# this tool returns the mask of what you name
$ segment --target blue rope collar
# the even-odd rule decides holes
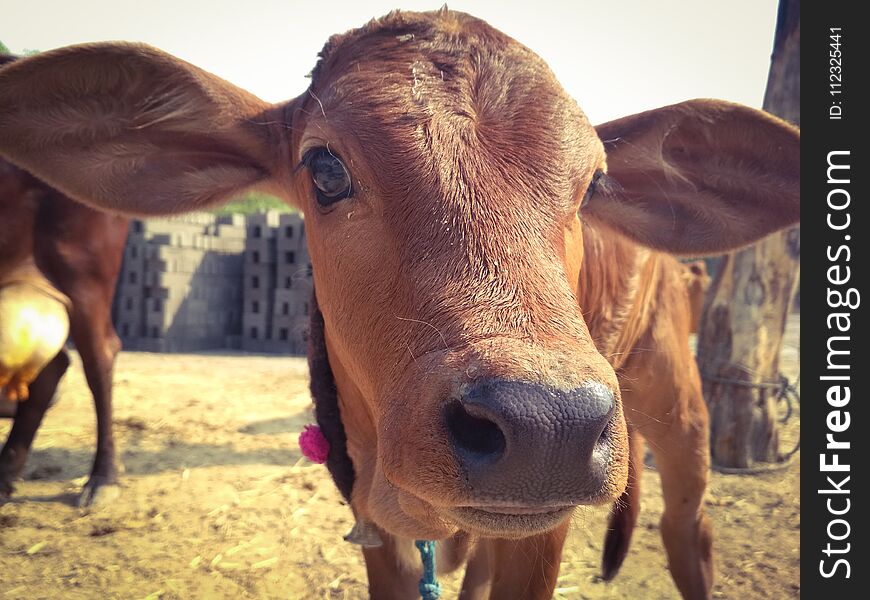
[[[419,584],[419,590],[422,600],[438,600],[441,595],[441,590],[440,585],[437,581],[436,574],[435,541],[427,540],[416,540],[415,545],[420,553],[423,569],[423,574]]]

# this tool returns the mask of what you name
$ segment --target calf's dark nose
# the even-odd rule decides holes
[[[615,397],[611,389],[595,381],[568,391],[520,381],[485,380],[469,387],[458,401],[449,405],[446,418],[454,452],[466,478],[472,501],[476,504],[498,506],[561,506],[581,503],[596,498],[607,481],[610,456],[610,426],[615,410]]]

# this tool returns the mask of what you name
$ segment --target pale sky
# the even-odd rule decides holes
[[[696,97],[722,98],[760,108],[769,65],[777,7],[777,0],[730,0],[724,3],[701,0],[460,0],[448,2],[450,7],[481,17],[535,51],[547,61],[569,93],[576,98],[593,123]],[[308,86],[306,77],[328,35],[356,27],[393,9],[434,10],[442,0],[307,0],[0,0],[0,38],[14,53],[30,49],[44,50],[75,43],[106,40],[140,41],[152,44],[233,82],[270,102],[295,97]]]

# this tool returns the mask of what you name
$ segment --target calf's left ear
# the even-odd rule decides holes
[[[608,122],[596,128],[607,152],[607,175],[610,185],[601,185],[583,209],[582,216],[591,222],[617,231],[643,245],[676,254],[699,255],[725,252],[747,245],[770,233],[797,223],[800,218],[800,135],[798,129],[762,111],[718,100],[693,100]]]

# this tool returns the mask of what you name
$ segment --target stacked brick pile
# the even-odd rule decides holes
[[[244,216],[196,213],[174,218],[132,221],[115,300],[115,324],[125,348],[158,352],[198,350],[239,346],[241,338],[241,283],[246,232]]]
[[[271,352],[276,350],[270,343],[270,334],[275,276],[276,245],[275,234],[279,221],[279,214],[272,211],[249,216],[244,258],[241,346],[243,350],[255,352]]]
[[[311,285],[311,269],[306,246],[302,219],[299,215],[271,212],[246,216],[196,213],[168,219],[153,219],[132,222],[115,300],[115,325],[126,349],[165,352],[229,348],[256,352],[305,353]]]
[[[269,212],[249,219],[245,258],[242,348],[249,351],[264,352],[285,352],[304,354],[306,350],[309,305],[311,290],[311,268],[306,246],[302,218],[299,214]]]

